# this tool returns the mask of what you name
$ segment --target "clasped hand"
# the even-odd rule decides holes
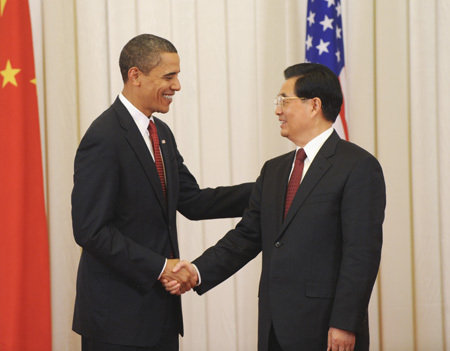
[[[168,259],[165,269],[160,278],[160,281],[167,291],[171,294],[176,295],[180,295],[190,290],[197,285],[198,279],[197,271],[193,265],[189,262],[184,260],[182,262],[178,259]]]

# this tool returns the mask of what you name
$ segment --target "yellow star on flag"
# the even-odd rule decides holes
[[[0,0],[0,14],[2,17],[4,10],[4,8],[6,4],[7,0]]]
[[[17,86],[16,76],[20,71],[20,69],[13,69],[11,65],[10,60],[8,60],[6,66],[5,70],[1,71],[0,70],[0,74],[4,77],[3,82],[2,88],[3,88],[9,83],[14,84],[12,85]]]

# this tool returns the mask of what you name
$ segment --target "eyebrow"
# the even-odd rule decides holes
[[[167,73],[163,75],[164,77],[169,76],[175,75],[181,73],[179,72],[169,72],[171,73]]]

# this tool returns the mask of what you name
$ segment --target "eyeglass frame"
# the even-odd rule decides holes
[[[307,100],[311,98],[302,97],[298,97],[296,96],[292,97],[288,97],[280,95],[276,95],[278,96],[274,99],[274,104],[277,108],[278,106],[283,107],[284,105],[284,101],[287,100],[291,100],[296,99]]]

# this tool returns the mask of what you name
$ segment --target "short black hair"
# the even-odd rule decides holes
[[[160,57],[162,53],[177,53],[175,46],[169,41],[163,38],[150,34],[142,34],[133,38],[125,45],[120,54],[119,63],[122,78],[125,83],[128,79],[128,72],[131,67],[136,67],[145,74],[148,74],[153,68],[157,66],[160,61]]]
[[[298,97],[312,98],[316,97],[320,98],[325,118],[334,123],[341,109],[343,98],[342,92],[339,80],[332,70],[322,64],[310,63],[301,63],[288,67],[284,72],[284,76],[286,80],[294,77],[298,77],[295,83],[295,95]]]

